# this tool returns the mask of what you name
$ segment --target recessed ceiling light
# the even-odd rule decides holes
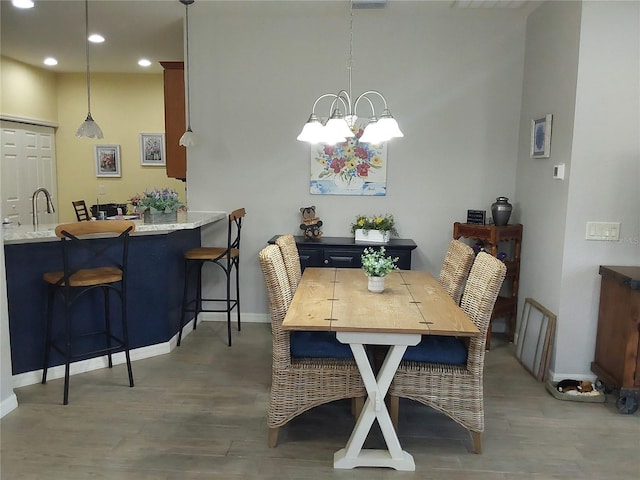
[[[45,65],[50,66],[54,66],[58,64],[58,62],[55,58],[51,57],[47,57],[43,62]]]
[[[152,64],[151,63],[148,59],[141,59],[138,61],[138,65],[142,67],[148,67]]]
[[[22,9],[29,9],[34,7],[34,2],[31,0],[12,0],[12,3],[14,7]]]
[[[91,34],[88,38],[89,41],[93,43],[102,43],[106,40],[105,39],[102,35],[98,34]]]

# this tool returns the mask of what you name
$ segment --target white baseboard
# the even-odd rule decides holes
[[[0,403],[0,418],[4,417],[4,416],[12,411],[18,407],[17,396],[13,393]]]
[[[130,350],[131,361],[139,360],[169,353],[177,347],[177,333],[169,341]],[[70,375],[74,375],[108,367],[108,359],[106,355],[72,363],[70,367]],[[40,383],[42,378],[42,369],[14,375],[12,379],[13,388],[17,388]],[[270,323],[270,318],[268,314],[254,314],[249,313],[241,315],[241,323]],[[203,321],[215,321],[226,322],[226,313],[204,312],[199,315],[199,323]],[[48,368],[47,378],[51,380],[64,377],[64,365]],[[112,356],[112,363],[116,365],[125,363],[125,352],[118,352]],[[184,326],[182,337],[186,338],[193,329],[193,320]],[[232,313],[232,323],[238,318]],[[4,401],[2,407],[4,413]]]
[[[262,314],[258,313],[241,313],[241,323],[270,323],[270,315],[267,313]],[[203,312],[199,314],[199,323],[202,321],[213,321],[226,322],[227,320],[226,313],[222,312]],[[232,324],[237,323],[237,317],[235,312],[232,312],[231,319]]]

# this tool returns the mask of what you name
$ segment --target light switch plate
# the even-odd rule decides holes
[[[565,171],[565,164],[559,164],[553,166],[553,178],[562,180],[564,179]]]
[[[586,240],[612,241],[619,241],[620,227],[620,222],[587,222],[586,229]]]

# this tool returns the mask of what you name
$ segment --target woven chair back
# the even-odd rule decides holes
[[[440,273],[439,279],[440,283],[447,292],[454,300],[459,305],[465,283],[474,260],[474,252],[471,247],[459,240],[452,240],[449,245]]]
[[[302,276],[299,254],[294,236],[290,234],[278,236],[275,242],[279,248],[284,262],[292,297],[294,294]]]
[[[259,252],[259,261],[266,287],[269,303],[273,342],[273,369],[286,368],[290,363],[290,349],[289,332],[282,328],[282,324],[291,302],[292,297],[286,270],[280,250],[277,245],[268,245]]]
[[[504,263],[496,258],[484,252],[480,252],[476,257],[467,280],[460,306],[480,330],[480,335],[470,339],[469,344],[467,366],[468,370],[475,374],[481,374],[483,368],[487,331],[495,302],[506,274],[506,267]]]

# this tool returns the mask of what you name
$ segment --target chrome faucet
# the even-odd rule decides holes
[[[47,213],[54,213],[55,211],[51,198],[51,196],[47,189],[43,187],[36,189],[33,194],[32,199],[32,212],[33,226],[36,227],[38,226],[37,198],[40,193],[44,193],[46,199],[47,205]]]

